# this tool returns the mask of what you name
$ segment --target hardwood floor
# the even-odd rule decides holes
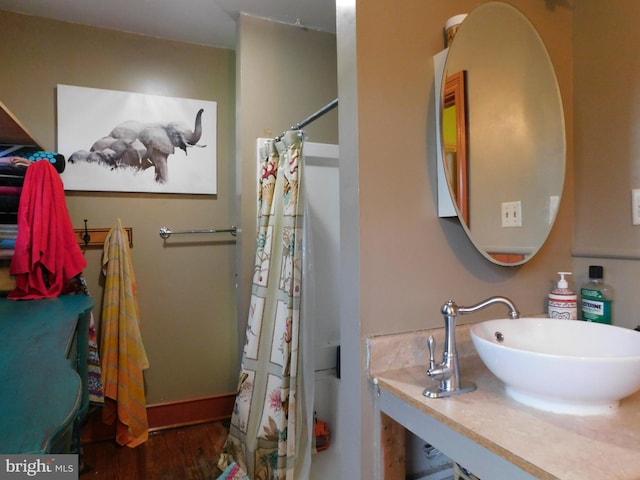
[[[227,436],[228,428],[228,421],[219,421],[204,424],[159,431],[151,434],[147,442],[135,448],[121,447],[113,441],[107,441],[84,444],[84,468],[79,480],[212,480],[218,477],[221,473],[216,464]]]

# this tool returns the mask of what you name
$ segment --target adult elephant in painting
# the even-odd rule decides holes
[[[187,154],[187,147],[197,146],[202,134],[202,115],[205,110],[201,109],[197,113],[193,130],[183,123],[179,122],[163,123],[147,123],[131,120],[116,125],[107,136],[97,140],[92,146],[90,152],[81,150],[71,155],[68,162],[86,161],[92,163],[100,163],[113,168],[129,167],[138,170],[145,170],[154,166],[155,172],[155,182],[164,183],[168,181],[168,157],[175,152],[176,147],[182,150]]]
[[[141,169],[145,169],[153,166],[155,170],[155,180],[160,183],[165,183],[168,179],[168,157],[175,152],[176,146],[186,153],[188,147],[197,145],[202,133],[202,127],[201,118],[204,110],[200,109],[196,115],[194,129],[190,130],[187,126],[179,122],[172,122],[167,124],[155,123],[148,124],[134,121],[124,122],[118,125],[110,132],[109,137],[124,141],[131,144],[137,140],[145,147],[146,151],[138,160],[133,157],[128,158],[126,164]],[[137,163],[131,165],[132,160]]]

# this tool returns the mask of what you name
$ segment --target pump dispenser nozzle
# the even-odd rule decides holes
[[[568,283],[564,276],[567,275],[572,275],[572,272],[558,272],[558,273],[561,277],[559,281],[557,283],[558,288],[563,289],[567,289],[568,287]]]

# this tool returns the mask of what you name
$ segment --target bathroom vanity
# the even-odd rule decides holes
[[[88,391],[86,386],[89,314],[93,306],[92,297],[81,294],[41,300],[10,300],[0,297],[0,404],[2,411],[0,418],[0,452],[4,454],[31,453],[77,453],[79,445],[79,427],[88,410]]]
[[[639,479],[640,472],[640,392],[622,400],[618,408],[609,414],[594,416],[559,415],[539,410],[520,404],[507,395],[503,385],[484,365],[477,355],[469,335],[469,324],[457,328],[458,349],[462,378],[476,383],[477,391],[446,398],[431,399],[423,396],[423,390],[432,381],[426,375],[428,355],[427,338],[433,334],[438,345],[443,346],[444,329],[438,329],[379,336],[367,339],[368,369],[378,419],[383,427],[381,445],[394,444],[393,439],[383,437],[389,435],[404,436],[403,427],[435,447],[483,480],[507,479],[551,479],[574,480]],[[394,471],[393,462],[385,461],[385,479],[404,478],[401,465]],[[390,421],[395,428],[389,428]]]

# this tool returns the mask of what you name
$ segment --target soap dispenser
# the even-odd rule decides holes
[[[560,279],[557,283],[557,287],[552,290],[548,297],[548,316],[551,318],[577,320],[577,294],[569,288],[565,275],[571,275],[571,272],[558,272]]]

